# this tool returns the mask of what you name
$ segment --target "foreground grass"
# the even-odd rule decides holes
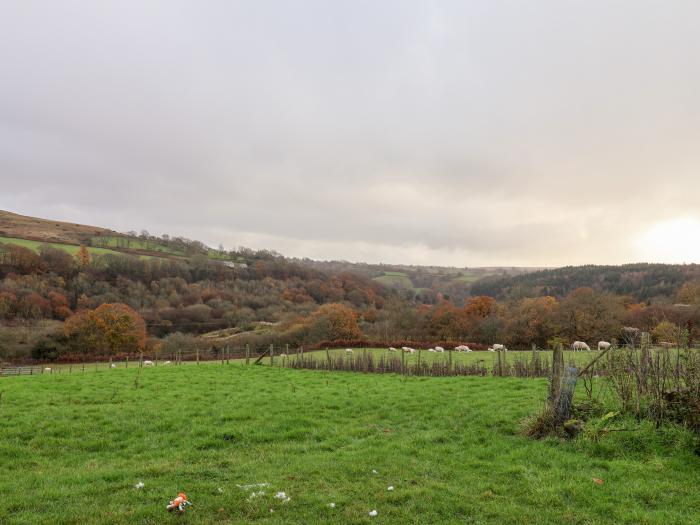
[[[490,377],[428,378],[316,372],[232,364],[227,366],[193,366],[111,370],[87,374],[60,374],[0,379],[0,492],[3,496],[0,523],[31,524],[293,523],[497,523],[502,524],[581,523],[696,523],[700,508],[696,493],[700,475],[700,460],[687,448],[688,434],[671,428],[658,433],[645,425],[636,431],[612,433],[596,444],[583,440],[571,443],[529,440],[520,434],[520,421],[541,407],[546,381]],[[185,490],[194,503],[184,516],[169,516],[163,508],[179,490]],[[268,482],[264,495],[250,499],[252,490],[236,486]],[[292,499],[284,504],[272,496],[284,490]],[[141,480],[146,486],[139,491],[132,486]],[[379,512],[375,519],[367,515],[373,508]],[[592,478],[604,479],[604,485],[594,484]]]

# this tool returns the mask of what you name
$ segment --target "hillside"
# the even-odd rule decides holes
[[[349,272],[371,279],[399,292],[406,298],[414,298],[424,303],[433,304],[442,298],[461,304],[472,294],[472,285],[487,277],[507,277],[525,274],[537,271],[542,268],[516,267],[456,267],[355,263],[344,261],[314,261],[303,258],[300,263],[318,270],[332,273]]]
[[[88,243],[93,237],[108,236],[121,236],[117,232],[104,228],[86,225],[49,220],[21,215],[0,209],[0,237],[18,238],[44,242],[50,242],[70,244],[81,244]]]
[[[662,299],[669,300],[673,298],[683,284],[700,278],[700,265],[694,264],[684,265],[639,263],[618,266],[608,265],[589,265],[545,270],[518,275],[490,277],[479,281],[472,286],[472,292],[476,295],[488,295],[499,299],[529,297],[547,295],[563,297],[580,287],[589,287],[597,291],[629,296],[638,301],[649,301]]]

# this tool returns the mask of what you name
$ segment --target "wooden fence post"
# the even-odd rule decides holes
[[[404,372],[405,366],[405,353],[406,353],[402,348],[401,353],[401,374],[405,373]]]
[[[129,361],[129,357],[127,354],[126,359],[126,363],[125,368],[128,368]]]
[[[270,365],[273,366],[274,364],[274,345],[272,344],[271,343],[269,353],[270,351]]]
[[[559,396],[564,369],[564,363],[563,346],[560,342],[555,348],[553,352],[552,373],[550,381],[549,401],[552,405]]]
[[[228,344],[226,347],[226,364],[229,364],[230,362],[230,348]]]
[[[249,365],[250,357],[250,350],[249,345],[247,342],[245,346],[246,360],[246,365]]]

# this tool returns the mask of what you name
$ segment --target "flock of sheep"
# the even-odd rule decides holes
[[[590,351],[591,349],[587,343],[580,341],[576,341],[571,345],[571,349],[575,351]],[[487,348],[489,352],[503,351],[507,352],[508,350],[506,346],[502,344],[493,344]],[[393,347],[388,348],[388,352],[397,352],[401,351],[407,353],[415,353],[416,349],[404,346],[400,349]],[[611,343],[604,341],[598,341],[598,351],[610,349]],[[460,345],[454,348],[454,351],[459,352],[472,352],[468,345]],[[430,348],[426,351],[433,353],[444,353],[445,349],[440,346],[435,346],[434,348]],[[345,351],[346,355],[352,355],[355,351],[350,348],[346,348]]]

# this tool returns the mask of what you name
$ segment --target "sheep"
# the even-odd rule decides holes
[[[278,356],[281,358],[283,358],[283,359],[287,357],[287,354],[286,353],[282,353]]]
[[[415,349],[408,347],[402,347],[403,352],[412,353],[416,352],[415,351]]]
[[[571,349],[575,351],[581,351],[585,350],[590,351],[590,347],[584,342],[580,341],[576,341],[571,345]]]
[[[154,366],[154,362],[149,360],[144,360],[143,362],[143,366],[145,367],[149,367]]]
[[[506,351],[507,353],[507,348],[502,344],[493,344],[492,346],[493,350],[491,351],[500,351],[498,350]]]
[[[114,369],[115,368],[118,366],[114,363],[111,363],[110,366],[110,368]]]
[[[397,352],[397,349],[394,347],[389,347],[388,350],[390,352]]]
[[[49,367],[45,367],[44,370],[46,372],[51,372],[52,370],[53,369]]]
[[[455,351],[460,352],[471,352],[472,350],[466,345],[460,345],[456,347],[455,346]]]
[[[598,349],[599,351],[608,349],[611,347],[611,343],[610,343],[606,341],[599,341],[598,344]]]
[[[170,365],[171,363],[171,361],[167,360],[169,361],[166,361],[162,364],[166,365]]]
[[[353,349],[349,348],[346,348],[345,351],[346,355],[352,355],[354,353]]]
[[[435,349],[436,352],[440,353],[444,353],[444,348],[439,346],[436,346]]]
[[[428,352],[434,353],[437,351],[433,348],[429,348],[431,349],[428,349]]]
[[[495,349],[493,347],[489,347],[488,350],[490,352],[495,352]]]

